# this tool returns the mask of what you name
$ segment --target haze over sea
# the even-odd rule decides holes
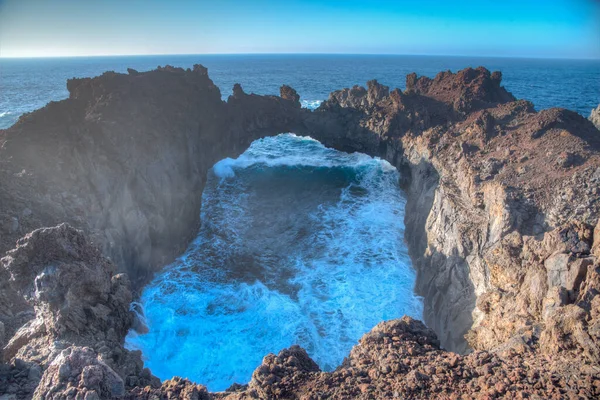
[[[87,77],[96,76],[106,71],[126,72],[128,67],[143,71],[167,64],[187,68],[199,62],[209,69],[209,75],[220,88],[224,99],[230,94],[234,83],[241,83],[246,93],[277,94],[281,84],[288,84],[296,89],[305,103],[326,99],[331,91],[358,84],[365,85],[367,80],[376,79],[392,88],[404,88],[406,75],[412,72],[431,77],[444,70],[456,71],[466,67],[484,66],[491,70],[500,70],[503,74],[503,85],[518,98],[532,101],[538,110],[554,107],[568,108],[587,116],[600,102],[600,60],[588,60],[456,57],[441,56],[360,55],[183,55],[88,57],[64,58],[0,59],[0,128],[6,128],[12,125],[22,113],[32,111],[43,106],[51,100],[60,100],[67,97],[66,80],[73,77]]]

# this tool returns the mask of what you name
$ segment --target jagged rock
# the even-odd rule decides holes
[[[547,322],[550,316],[551,316],[558,310],[562,307],[568,304],[568,293],[564,287],[555,285],[549,289],[545,298],[543,302],[542,309],[542,316],[543,320]]]
[[[500,103],[505,103],[516,100],[513,96],[501,86],[501,75],[498,71],[492,74],[485,68],[481,67],[475,69],[469,68],[462,70],[455,74],[448,71],[439,73],[433,80],[427,77],[417,78],[417,74],[411,74],[407,76],[406,86],[407,92],[429,97],[439,101],[451,103],[457,111],[470,112]]]
[[[73,360],[80,366],[83,382],[78,389],[87,388],[81,395],[105,397],[86,378],[96,379],[98,367],[88,368],[85,363],[89,361],[91,366],[97,365],[96,358],[101,362],[101,368],[110,368],[110,374],[116,374],[122,386],[125,379],[130,383],[125,386],[132,387],[131,383],[154,386],[161,384],[143,366],[140,352],[129,352],[122,347],[124,338],[132,324],[132,317],[129,307],[132,297],[129,281],[124,274],[113,275],[116,267],[92,245],[83,233],[63,223],[56,227],[36,230],[19,240],[16,248],[3,257],[0,271],[9,273],[12,289],[17,289],[35,308],[35,317],[17,330],[4,347],[3,354],[5,360],[27,362],[34,366],[29,369],[29,381],[16,382],[20,392],[33,393],[41,375],[40,367],[51,369],[58,357],[63,357],[55,363],[70,363],[64,349],[71,349],[75,346],[90,346]],[[63,384],[54,378],[48,378],[45,383],[48,391]],[[61,365],[57,368],[67,368]]]
[[[17,399],[27,399],[31,398],[41,379],[42,373],[40,366],[30,362],[26,362],[17,358],[9,364],[0,365],[0,399],[3,395]]]
[[[574,112],[557,108],[536,112],[530,102],[516,99],[501,86],[501,75],[482,68],[440,73],[433,79],[408,75],[405,93],[374,82],[335,92],[314,113],[298,108],[296,91],[282,87],[281,97],[246,94],[238,84],[225,104],[203,66],[185,70],[168,66],[151,72],[123,74],[107,73],[98,78],[69,80],[69,98],[22,117],[14,127],[0,133],[0,159],[7,160],[0,170],[0,209],[3,231],[0,250],[11,249],[19,233],[7,228],[6,222],[17,216],[20,232],[66,220],[92,234],[93,240],[141,285],[155,268],[182,250],[197,229],[199,202],[207,170],[219,159],[236,156],[258,137],[288,131],[313,136],[325,145],[346,151],[360,151],[386,159],[402,172],[402,186],[407,196],[405,219],[408,247],[417,272],[416,292],[424,297],[424,320],[434,332],[412,319],[382,323],[364,337],[338,371],[321,373],[303,350],[296,347],[266,358],[250,386],[220,397],[317,398],[470,397],[599,397],[600,281],[598,262],[598,218],[600,214],[600,136],[590,122]],[[0,294],[0,321],[6,325],[9,358],[46,366],[72,344],[92,346],[94,357],[83,357],[93,366],[98,359],[120,376],[129,394],[149,397],[204,396],[205,391],[190,382],[174,380],[161,387],[141,363],[140,354],[122,349],[122,335],[132,320],[125,305],[130,295],[126,277],[96,272],[107,263],[85,246],[86,240],[66,228],[62,235],[38,233],[21,242],[0,273]],[[80,389],[78,381],[56,383],[57,390],[84,390],[93,398],[94,367]],[[461,357],[438,347],[467,353],[466,333],[475,352]],[[26,393],[21,382],[9,381],[9,393]],[[70,285],[60,280],[61,270],[70,281],[77,274],[91,275]],[[30,307],[17,290],[35,306],[36,316],[32,320]],[[77,294],[84,295],[81,304],[72,303]],[[24,207],[36,212],[22,217]]]
[[[540,339],[540,346],[542,350],[550,354],[555,354],[565,351],[574,351],[584,355],[591,361],[597,364],[600,359],[599,343],[590,336],[586,328],[588,315],[584,309],[573,304],[569,304],[558,308],[547,317],[546,328],[542,333]]]
[[[318,137],[324,144],[341,149],[382,155],[406,175],[405,181],[407,241],[417,273],[416,290],[425,300],[424,319],[439,335],[443,347],[464,352],[467,347],[463,337],[471,328],[470,343],[480,349],[493,349],[523,330],[541,324],[543,303],[548,287],[548,276],[543,262],[555,253],[574,254],[573,260],[586,257],[592,248],[590,224],[596,224],[600,209],[600,178],[593,178],[600,163],[600,136],[582,116],[567,110],[553,109],[536,112],[530,102],[516,99],[501,86],[501,74],[478,68],[439,74],[433,79],[408,75],[405,93],[396,90],[372,104],[368,103],[366,89],[358,87],[334,92],[306,122],[310,132],[318,132],[320,126],[327,125],[327,134]],[[564,269],[551,271],[550,284],[566,285],[569,268],[567,264]],[[504,240],[513,234],[518,235],[521,246],[512,247]],[[476,302],[489,311],[475,307]],[[487,293],[494,294],[479,302]]]
[[[113,331],[116,337],[123,337],[131,325],[132,317],[129,311],[129,304],[132,298],[127,279],[124,275],[113,275],[115,271],[114,265],[101,255],[100,251],[88,242],[83,233],[65,224],[52,228],[45,228],[34,231],[18,241],[16,249],[9,251],[1,261],[3,268],[9,271],[14,285],[34,306],[37,319],[43,320],[45,332],[56,340],[72,335],[83,336]]]
[[[259,398],[263,399],[316,398],[357,399],[411,398],[418,399],[445,398],[477,398],[482,399],[498,397],[515,398],[562,398],[572,396],[590,397],[599,394],[600,375],[592,369],[578,368],[567,362],[551,362],[536,357],[532,347],[532,341],[524,337],[516,338],[507,346],[495,353],[477,352],[464,356],[440,350],[434,333],[420,322],[407,317],[380,323],[360,340],[342,366],[329,373],[320,372],[300,348],[294,347],[283,351],[277,356],[269,355],[253,375],[260,378],[241,391],[218,394],[218,398],[233,399]],[[569,381],[562,378],[573,373],[577,374]]]
[[[242,98],[242,97],[247,94],[244,91],[242,87],[239,83],[235,83],[233,87],[232,94],[233,98],[236,99]]]
[[[379,84],[376,80],[372,80],[367,82],[367,101],[369,105],[373,105],[389,96],[389,87]]]
[[[197,231],[202,192],[208,169],[222,158],[239,156],[253,140],[265,135],[289,131],[293,122],[309,111],[300,109],[297,102],[278,97],[246,95],[238,84],[234,89],[234,97],[241,97],[239,102],[224,103],[220,91],[209,78],[206,67],[195,65],[191,70],[168,66],[147,72],[130,71],[126,74],[108,72],[96,78],[71,79],[67,83],[69,98],[24,115],[9,129],[0,131],[0,159],[9,161],[0,167],[0,230],[7,229],[0,237],[0,255],[11,248],[22,234],[41,227],[67,222],[91,235],[104,254],[110,257],[122,272],[127,272],[137,290],[147,281],[153,272],[167,264],[184,250]],[[19,220],[19,227],[15,231],[11,218],[19,216],[24,207],[37,212]]]
[[[569,264],[574,261],[573,257],[569,254],[559,253],[547,259],[544,264],[548,273],[548,287],[566,287],[567,276],[569,272]]]
[[[545,234],[543,243],[544,249],[547,253],[558,252],[581,254],[587,254],[590,252],[592,244],[592,227],[589,225],[584,223],[573,221],[571,221]]]
[[[301,106],[300,101],[300,97],[296,91],[296,90],[287,85],[282,85],[280,89],[280,97],[283,99],[292,101],[298,108]]]
[[[183,379],[176,377],[175,378],[165,381],[160,388],[153,389],[149,387],[141,388],[137,388],[129,393],[125,399],[148,400],[160,399],[169,400],[207,400],[212,399],[205,386],[199,385],[193,383],[187,379]]]
[[[294,395],[292,389],[297,381],[302,379],[310,373],[321,371],[318,366],[308,355],[305,350],[297,346],[292,346],[291,348],[282,350],[277,356],[270,354],[265,357],[261,365],[254,371],[249,387],[249,391],[257,393],[260,398],[287,398]]]
[[[600,105],[598,105],[598,107],[592,110],[589,117],[589,119],[600,131]]]
[[[565,288],[571,292],[578,291],[581,284],[585,278],[587,273],[588,268],[594,264],[595,259],[590,257],[586,258],[579,258],[577,259],[569,265],[569,268],[565,283]]]
[[[598,258],[600,258],[600,218],[595,226],[593,234],[593,240],[591,252],[594,255]]]
[[[72,398],[94,400],[120,398],[125,395],[125,389],[123,381],[115,371],[98,358],[92,349],[84,347],[70,347],[60,353],[48,367],[42,376],[41,381],[34,394],[34,398],[45,399],[59,399]]]

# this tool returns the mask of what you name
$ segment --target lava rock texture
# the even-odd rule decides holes
[[[600,396],[600,131],[595,127],[597,111],[588,119],[562,108],[536,112],[530,102],[515,99],[501,84],[502,74],[481,68],[439,73],[434,79],[407,75],[406,90],[391,90],[375,81],[334,92],[314,113],[301,108],[296,90],[284,85],[279,96],[249,95],[237,84],[226,103],[202,66],[189,69],[166,67],[147,72],[105,73],[101,77],[69,80],[70,97],[23,116],[13,127],[0,132],[0,286],[1,399],[211,399],[496,398],[594,398]],[[311,136],[332,148],[383,157],[399,169],[406,196],[406,238],[417,275],[416,291],[425,298],[424,324],[408,317],[381,323],[363,337],[336,372],[323,373],[302,348],[294,347],[266,356],[247,385],[235,385],[223,393],[209,393],[204,386],[177,377],[162,383],[142,366],[141,354],[122,348],[127,330],[141,324],[129,307],[136,293],[158,268],[183,251],[198,229],[201,195],[208,169],[218,160],[239,155],[256,138],[290,131]]]

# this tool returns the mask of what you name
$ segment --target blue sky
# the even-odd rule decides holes
[[[376,0],[367,1],[341,0],[320,1],[314,0],[217,0],[213,1],[173,0],[169,1],[147,0],[0,0],[0,57],[65,56],[138,54],[257,53],[338,53],[467,55],[578,58],[600,58],[600,0],[467,0],[463,1],[433,0],[394,1]]]

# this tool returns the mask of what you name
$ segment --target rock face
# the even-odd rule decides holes
[[[8,252],[2,260],[2,265],[9,273],[13,288],[17,289],[34,308],[36,316],[44,325],[39,327],[55,339],[59,339],[74,334],[79,340],[85,335],[94,335],[110,332],[117,338],[125,335],[132,323],[129,308],[132,297],[127,277],[123,275],[114,275],[115,267],[96,248],[91,245],[82,233],[65,224],[53,228],[47,228],[34,231],[18,241],[15,249]]]
[[[11,391],[20,398],[26,398],[35,390],[35,398],[64,398],[77,395],[104,398],[124,394],[125,381],[136,384],[143,382],[150,384],[158,382],[143,366],[139,352],[129,352],[122,347],[125,336],[132,325],[133,315],[129,310],[132,297],[129,279],[123,274],[114,274],[115,266],[101,254],[83,233],[65,224],[56,227],[38,229],[19,240],[16,248],[10,251],[2,258],[0,267],[7,277],[1,292],[6,292],[4,287],[11,287],[10,297],[21,297],[20,301],[33,309],[32,318],[17,330],[4,347],[2,353],[4,360],[11,363],[0,376],[0,390]],[[14,315],[1,315],[6,325],[14,324]],[[16,380],[15,376],[27,376],[28,380]]]
[[[590,116],[589,115],[589,119],[600,131],[600,105],[598,105],[598,107],[596,109],[592,110]]]
[[[201,194],[208,169],[223,157],[239,155],[255,138],[288,130],[290,117],[299,111],[298,95],[289,87],[281,92],[291,99],[246,95],[240,86],[228,103],[221,101],[221,93],[209,78],[205,67],[197,65],[192,69],[166,67],[143,73],[132,70],[127,75],[108,72],[97,78],[74,79],[67,82],[70,96],[67,100],[50,103],[40,110],[22,116],[14,126],[0,134],[0,253],[11,249],[18,238],[34,229],[66,222],[91,234],[107,256],[132,277],[134,285],[139,288],[157,268],[163,266],[183,251],[199,226]]]
[[[121,397],[125,394],[125,388],[123,380],[108,366],[97,357],[93,350],[88,348],[70,347],[59,354],[47,368],[34,394],[34,398],[53,399],[75,398],[90,399],[105,399]]]
[[[65,225],[32,231],[3,257],[0,269],[0,341],[5,362],[0,369],[0,392],[16,397],[63,398],[285,398],[452,398],[493,397],[589,398],[600,396],[600,221],[600,134],[590,121],[564,108],[536,112],[530,102],[516,99],[501,86],[501,74],[481,68],[439,73],[434,79],[408,75],[405,92],[373,82],[334,92],[314,113],[301,108],[296,90],[283,85],[279,97],[248,94],[237,84],[226,103],[201,65],[191,70],[167,67],[148,72],[107,73],[97,78],[68,81],[69,98],[22,117],[14,127],[0,132],[0,251],[10,250],[19,236],[35,228],[67,222],[91,235]],[[298,346],[266,357],[248,385],[235,385],[226,393],[208,393],[204,387],[178,378],[160,384],[143,365],[139,353],[123,349],[124,335],[135,321],[128,309],[132,296],[128,278],[116,270],[127,271],[138,289],[158,267],[183,250],[198,228],[201,192],[208,169],[221,158],[238,156],[255,138],[289,131],[314,137],[326,145],[344,151],[359,151],[388,160],[400,170],[407,201],[405,216],[406,238],[417,275],[416,291],[425,298],[424,324],[408,318],[382,323],[362,338],[342,366],[332,373],[323,373]]]
[[[516,99],[501,86],[501,75],[479,68],[463,70],[457,73],[442,72],[433,79],[407,76],[406,91],[392,90],[370,81],[367,89],[356,87],[332,93],[316,112],[305,119],[306,134],[317,138],[326,145],[350,151],[361,151],[387,159],[402,172],[408,200],[406,208],[406,238],[417,273],[417,292],[425,298],[425,322],[437,332],[444,348],[463,353],[469,345],[477,349],[493,349],[523,328],[532,329],[542,322],[542,305],[550,284],[563,284],[563,274],[579,274],[569,264],[589,256],[589,247],[567,248],[557,240],[543,239],[554,230],[570,237],[567,242],[590,232],[588,226],[596,223],[600,209],[598,198],[600,191],[600,136],[591,123],[579,115],[564,109],[554,109],[535,112],[531,103]],[[547,258],[560,251],[570,258],[568,264],[545,267]],[[572,220],[579,221],[578,227],[566,226]],[[469,332],[469,344],[463,338]]]

